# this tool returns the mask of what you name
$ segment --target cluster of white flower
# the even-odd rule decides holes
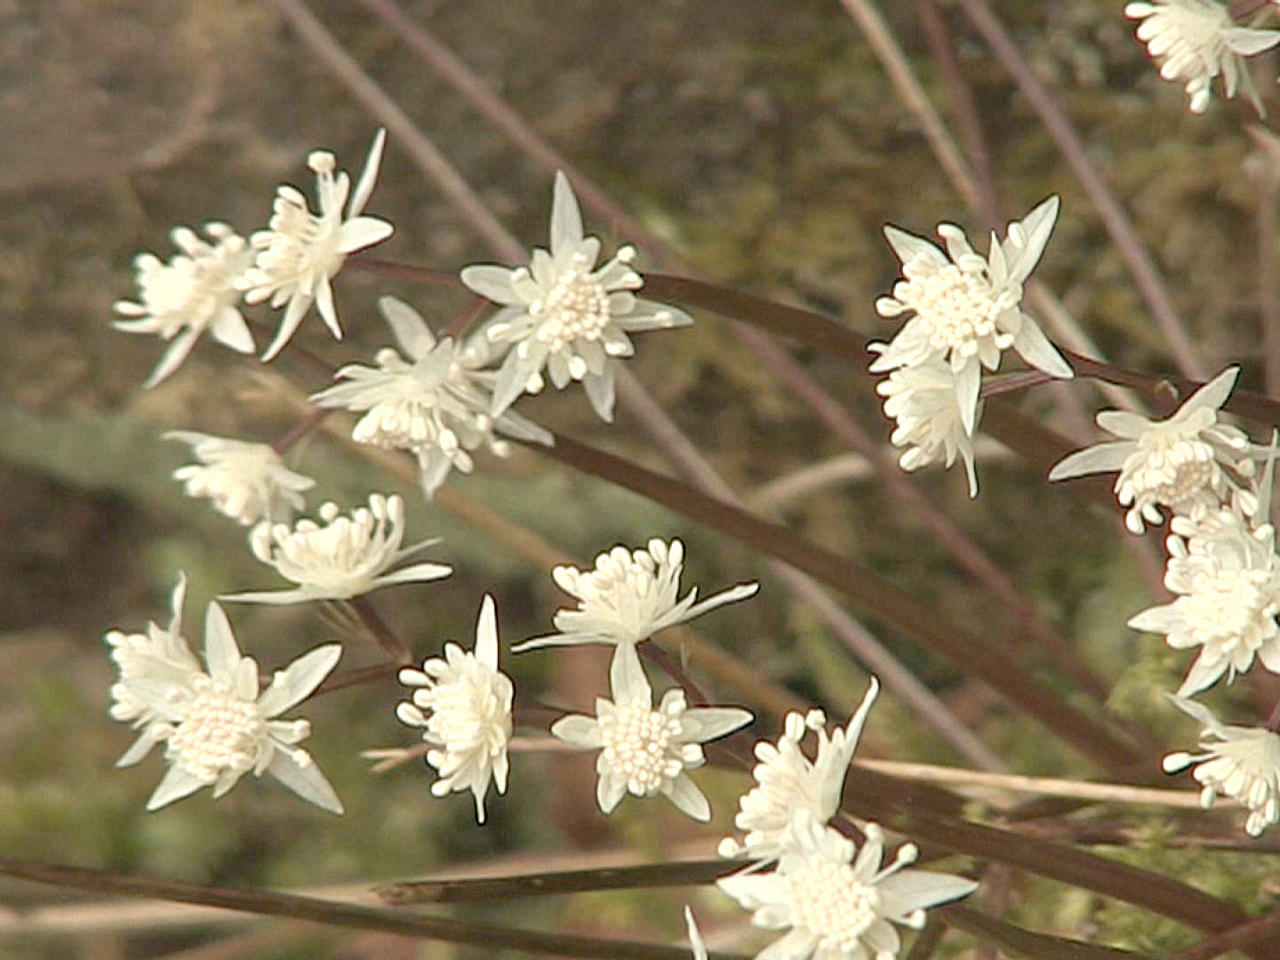
[[[960,227],[944,223],[937,228],[947,247],[945,252],[933,243],[888,225],[884,233],[902,264],[902,279],[894,286],[893,295],[876,301],[877,312],[888,319],[914,313],[890,343],[871,343],[870,350],[878,355],[869,366],[873,373],[890,373],[877,389],[885,399],[885,414],[899,422],[890,440],[895,446],[907,448],[899,461],[906,471],[943,459],[949,468],[959,453],[966,467],[971,497],[978,494],[972,441],[982,412],[979,397],[983,369],[997,370],[1003,351],[1012,347],[1027,363],[1054,377],[1071,378],[1072,370],[1022,306],[1023,284],[1039,261],[1053,229],[1059,210],[1058,197],[1047,198],[1022,220],[1011,223],[1003,240],[992,234],[988,256],[976,254]]]
[[[1097,425],[1119,438],[1070,454],[1049,472],[1052,481],[1093,473],[1118,471],[1115,490],[1131,533],[1142,534],[1146,524],[1163,523],[1162,507],[1173,514],[1164,582],[1176,599],[1140,612],[1128,620],[1130,628],[1164,635],[1171,648],[1199,650],[1173,701],[1205,726],[1204,736],[1223,741],[1200,744],[1209,753],[1198,756],[1180,752],[1165,757],[1165,769],[1172,774],[1198,762],[1194,776],[1203,783],[1206,807],[1218,793],[1237,799],[1251,811],[1245,828],[1255,836],[1277,819],[1280,764],[1265,770],[1280,754],[1263,748],[1278,737],[1270,730],[1222,726],[1205,707],[1183,698],[1205,691],[1225,675],[1229,682],[1258,662],[1269,671],[1280,674],[1280,562],[1269,517],[1276,447],[1259,450],[1242,430],[1218,419],[1240,373],[1234,366],[1198,389],[1167,419],[1156,422],[1132,413],[1110,410],[1097,414]],[[1256,460],[1263,458],[1266,465],[1259,476]]]

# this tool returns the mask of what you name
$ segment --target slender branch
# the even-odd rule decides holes
[[[619,960],[688,960],[688,948],[560,934],[551,934],[469,923],[384,908],[376,908],[302,896],[143,878],[78,867],[0,857],[0,874],[39,883],[130,896],[141,896],[324,924],[476,946],[490,950],[509,949],[556,956],[590,958],[610,957]]]
[[[1034,958],[1038,960],[1156,960],[1152,955],[1115,948],[1096,946],[1078,941],[1039,934],[1016,927],[962,905],[949,905],[931,911],[946,923],[1016,955]]]
[[[747,861],[716,859],[570,871],[560,871],[507,877],[475,879],[404,881],[384,884],[374,888],[374,892],[386,903],[401,906],[426,903],[455,903],[492,900],[500,901],[515,897],[557,895],[595,891],[709,884],[748,865]]]
[[[1167,960],[1208,960],[1233,950],[1247,950],[1251,948],[1270,947],[1271,951],[1265,956],[1274,956],[1276,947],[1280,944],[1280,909],[1264,916],[1239,925],[1214,937],[1207,939],[1192,947],[1170,956]]]
[[[895,627],[901,633],[944,656],[985,681],[1079,749],[1112,769],[1125,769],[1140,757],[1134,746],[1096,721],[1093,717],[1071,706],[985,638],[968,634],[951,625],[943,627],[904,592],[845,559],[802,540],[786,527],[759,519],[727,503],[706,496],[686,485],[560,435],[552,448],[529,445],[545,455],[625,487],[753,546],[853,598],[867,613]]]

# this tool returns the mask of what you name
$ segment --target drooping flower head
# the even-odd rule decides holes
[[[480,369],[487,364],[489,351],[476,342],[460,348],[450,337],[437,342],[423,318],[405,302],[386,296],[378,303],[396,338],[400,351],[385,347],[375,355],[376,367],[354,364],[342,367],[336,376],[345,381],[314,394],[310,399],[323,407],[338,407],[364,413],[351,434],[356,442],[413,452],[419,458],[423,488],[429,497],[443,483],[452,467],[466,473],[473,469],[471,452],[484,445],[497,456],[506,456],[510,449],[500,434],[551,445],[553,438],[549,432],[510,410],[495,419],[490,415],[493,374]]]
[[[1166,635],[1169,646],[1179,649],[1200,647],[1200,652],[1177,694],[1187,697],[1212,685],[1225,674],[1230,678],[1249,669],[1257,657],[1269,671],[1280,672],[1280,559],[1275,552],[1275,528],[1265,523],[1254,526],[1238,506],[1228,508],[1197,507],[1189,517],[1175,517],[1167,543],[1169,552],[1164,585],[1178,596],[1173,602],[1146,610],[1127,621],[1132,628]]]
[[[302,493],[314,486],[314,480],[288,469],[272,446],[188,431],[168,431],[163,437],[187,443],[200,463],[182,466],[173,473],[174,478],[183,482],[187,496],[210,498],[219,511],[248,527],[262,520],[288,523],[305,502]]]
[[[786,717],[783,734],[776,745],[767,741],[758,741],[753,751],[759,762],[752,772],[757,784],[741,797],[734,825],[745,834],[741,842],[728,837],[720,845],[721,856],[771,859],[780,855],[791,835],[791,821],[796,810],[806,809],[816,823],[827,824],[838,810],[845,780],[865,722],[879,690],[878,680],[873,676],[863,701],[844,728],[838,728],[829,736],[825,729],[825,716],[817,709],[806,715],[791,713]],[[801,749],[802,740],[812,731],[816,733],[817,747],[812,761]]]
[[[264,362],[273,359],[294,335],[313,302],[336,340],[342,337],[330,282],[351,253],[385,240],[393,231],[393,226],[382,219],[361,215],[374,187],[385,143],[385,131],[379,129],[353,194],[348,174],[343,170],[335,176],[336,158],[329,151],[314,151],[308,158],[308,167],[316,174],[319,214],[311,213],[305,195],[290,185],[279,186],[268,230],[255,232],[249,239],[257,257],[241,283],[247,303],[254,304],[270,299],[272,309],[288,304],[278,332],[264,354]],[[344,216],[343,208],[350,194],[351,200]]]
[[[1203,114],[1211,98],[1211,81],[1219,75],[1223,75],[1226,98],[1232,98],[1240,85],[1261,116],[1264,111],[1243,59],[1265,51],[1280,42],[1280,31],[1244,28],[1235,25],[1227,7],[1216,0],[1153,0],[1149,2],[1130,2],[1124,8],[1125,17],[1141,21],[1136,30],[1137,38],[1146,44],[1149,55],[1160,63],[1160,76],[1165,80],[1183,83],[1190,100],[1190,112]]]
[[[759,585],[755,583],[741,584],[696,603],[696,586],[682,599],[678,597],[685,548],[678,538],[669,543],[654,537],[645,548],[631,551],[620,545],[598,555],[592,570],[583,570],[567,564],[553,568],[553,578],[564,591],[578,600],[578,609],[559,609],[552,620],[559,633],[530,639],[512,649],[517,653],[543,646],[597,643],[632,646],[675,624],[686,622],[718,607],[755,595]]]
[[[332,812],[342,813],[342,804],[307,752],[295,745],[311,734],[307,720],[282,721],[276,718],[308,697],[332,670],[341,655],[340,644],[318,647],[275,674],[264,690],[260,688],[257,662],[241,654],[227,618],[218,603],[209,603],[205,624],[205,670],[201,669],[178,630],[180,609],[169,632],[150,625],[147,639],[114,631],[105,636],[121,672],[111,716],[119,720],[130,720],[143,731],[116,766],[138,764],[156,744],[163,743],[169,768],[146,805],[152,811],[210,785],[215,799],[226,793],[247,773],[269,773],[302,798]],[[181,579],[173,597],[180,607],[185,581]]]
[[[634,644],[621,644],[615,653],[610,670],[612,701],[597,697],[595,717],[569,714],[551,727],[551,734],[580,748],[601,750],[596,765],[598,776],[597,799],[602,812],[610,814],[627,793],[639,797],[666,796],[684,814],[706,823],[711,815],[709,802],[686,772],[706,764],[701,744],[723,736],[751,722],[753,714],[741,708],[689,708],[683,690],[668,690],[655,710],[652,701],[652,689],[645,676]]]
[[[1248,812],[1244,830],[1251,836],[1258,837],[1270,826],[1280,821],[1280,735],[1270,729],[1223,725],[1204,705],[1179,697],[1170,697],[1179,708],[1202,724],[1204,728],[1199,745],[1200,753],[1174,752],[1163,759],[1165,773],[1176,773],[1193,766],[1192,776],[1202,785],[1201,804],[1207,810],[1219,794],[1227,796],[1241,804]]]
[[[335,503],[325,503],[318,512],[323,525],[309,519],[300,520],[291,528],[285,524],[260,523],[250,534],[250,546],[259,560],[274,567],[282,576],[298,585],[295,590],[252,592],[223,596],[224,600],[281,604],[319,600],[349,599],[392,584],[440,579],[453,572],[450,566],[427,562],[398,566],[411,555],[438,541],[429,540],[401,549],[405,518],[404,501],[397,495],[387,496],[371,494],[368,505],[343,516]]]
[[[593,408],[602,419],[611,421],[614,398],[613,358],[632,356],[634,349],[629,333],[689,325],[693,320],[681,310],[634,296],[644,281],[630,265],[636,250],[624,245],[611,260],[596,268],[601,246],[599,239],[584,235],[580,208],[566,176],[558,171],[555,180],[549,251],[535,247],[529,266],[513,270],[491,265],[470,265],[460,273],[464,285],[503,307],[486,330],[491,341],[511,345],[494,385],[493,412],[497,417],[524,392],[535,393],[542,389],[544,368],[559,390],[572,381],[582,381]]]
[[[866,826],[863,847],[814,819],[807,809],[798,809],[789,824],[789,837],[775,870],[765,873],[750,870],[717,880],[717,887],[752,913],[752,924],[764,929],[789,931],[758,955],[774,960],[894,960],[902,944],[894,923],[918,929],[924,926],[926,909],[969,895],[978,885],[971,880],[942,873],[907,868],[918,856],[913,844],[903,844],[890,864],[883,866],[885,843],[883,832],[874,822]]]
[[[254,340],[238,307],[241,297],[239,284],[254,259],[244,240],[225,223],[211,222],[203,227],[209,243],[187,227],[176,227],[170,235],[174,244],[181,252],[165,263],[150,253],[142,253],[135,258],[140,301],[116,301],[113,311],[135,319],[114,322],[115,328],[130,333],[155,334],[172,343],[143,385],[151,389],[178,369],[206,328],[222,344],[241,353],[253,353]]]
[[[948,468],[953,464],[958,453],[964,463],[971,497],[977,497],[977,486],[972,435],[963,422],[956,377],[949,364],[938,358],[911,366],[899,367],[877,384],[876,392],[886,398],[883,406],[885,414],[898,422],[889,440],[896,447],[906,447],[899,461],[903,469],[909,472],[942,459]],[[974,410],[974,430],[981,415],[981,402]],[[874,343],[868,348],[879,353],[886,348],[886,344]]]
[[[499,794],[505,794],[508,774],[507,748],[512,732],[512,707],[514,688],[510,679],[498,670],[498,639],[494,601],[486,594],[480,611],[474,652],[466,652],[453,642],[445,645],[443,658],[426,659],[421,670],[404,669],[398,674],[401,683],[415,688],[411,701],[397,704],[397,717],[410,726],[425,728],[422,739],[435,747],[427,755],[427,762],[440,773],[430,789],[437,798],[456,791],[472,790],[479,822],[485,822],[484,798],[491,778]]]
[[[943,223],[938,228],[947,252],[928,241],[888,225],[884,233],[901,262],[903,279],[894,285],[893,296],[876,300],[879,315],[892,319],[910,311],[913,315],[869,367],[873,373],[918,366],[936,360],[946,360],[954,374],[960,420],[967,435],[973,434],[982,368],[997,369],[1003,351],[1012,347],[1027,363],[1055,377],[1071,378],[1072,370],[1021,305],[1023,284],[1039,261],[1054,226],[1059,210],[1058,197],[1049,197],[1020,221],[1012,222],[1003,241],[992,232],[988,256],[976,254],[960,227]]]
[[[1095,419],[1099,427],[1122,439],[1104,442],[1069,455],[1052,468],[1048,479],[1055,481],[1092,473],[1119,471],[1114,490],[1121,505],[1127,507],[1126,526],[1134,534],[1142,534],[1145,523],[1158,524],[1164,521],[1158,507],[1165,506],[1177,514],[1187,514],[1197,505],[1215,506],[1241,486],[1237,478],[1250,478],[1255,471],[1250,442],[1242,430],[1219,421],[1219,412],[1233,389],[1240,368],[1233,366],[1194,392],[1169,418],[1158,422],[1120,410],[1101,411]]]

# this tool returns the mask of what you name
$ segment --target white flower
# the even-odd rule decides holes
[[[251,333],[237,306],[241,298],[239,283],[253,260],[244,239],[224,223],[210,222],[203,229],[213,243],[207,243],[188,227],[176,227],[171,234],[172,241],[182,252],[165,264],[149,252],[138,255],[135,260],[141,302],[118,300],[113,307],[116,313],[138,319],[114,322],[116,328],[129,333],[155,334],[172,343],[143,386],[151,389],[178,369],[206,328],[217,341],[241,353],[252,353],[255,348]]]
[[[597,799],[602,812],[611,813],[626,793],[645,798],[663,794],[683,813],[706,823],[711,817],[709,802],[685,771],[702,766],[706,758],[699,744],[721,737],[751,722],[753,714],[741,708],[688,708],[683,690],[668,689],[656,710],[652,706],[652,689],[644,674],[635,645],[623,643],[616,652],[610,670],[612,701],[597,697],[595,718],[579,715],[566,716],[551,726],[552,735],[584,749],[599,749]]]
[[[435,797],[470,789],[474,795],[478,821],[485,822],[484,798],[491,778],[499,794],[505,794],[508,774],[507,748],[512,732],[512,705],[514,689],[511,680],[498,670],[498,640],[494,601],[486,594],[478,620],[474,652],[464,652],[457,644],[446,643],[443,658],[425,660],[422,670],[404,669],[399,672],[400,683],[419,688],[413,692],[412,701],[397,704],[397,717],[407,725],[426,728],[422,739],[436,747],[427,754],[427,761],[440,775],[431,787]]]
[[[320,508],[321,525],[309,519],[301,520],[292,528],[284,524],[261,523],[250,533],[251,548],[260,561],[274,566],[281,575],[299,585],[296,590],[248,592],[222,597],[231,601],[283,604],[316,600],[349,599],[392,584],[440,579],[452,573],[451,566],[425,562],[391,570],[411,555],[438,541],[429,540],[401,549],[405,518],[404,502],[397,494],[390,497],[372,494],[367,508],[357,508],[350,516],[340,515],[338,506],[330,501]]]
[[[336,376],[346,381],[322,390],[310,398],[321,407],[339,407],[363,413],[352,433],[355,442],[411,451],[419,457],[422,486],[430,497],[454,467],[467,474],[473,468],[471,452],[484,444],[497,456],[506,456],[510,448],[496,433],[552,445],[552,434],[511,411],[494,419],[490,414],[493,374],[480,370],[488,361],[487,352],[474,346],[459,349],[451,338],[437,342],[422,317],[411,306],[389,295],[378,303],[392,329],[402,353],[388,347],[376,353],[377,368],[354,364],[341,368]]]
[[[597,643],[632,646],[671,626],[694,619],[711,610],[756,594],[758,583],[741,584],[695,604],[698,589],[693,587],[683,599],[677,599],[685,549],[679,539],[667,543],[657,538],[649,540],[647,548],[630,551],[620,545],[598,555],[592,570],[584,571],[570,565],[555,566],[551,575],[559,586],[579,601],[577,610],[559,609],[552,620],[559,633],[533,638],[513,648],[515,654],[543,646]]]
[[[949,364],[939,359],[931,359],[918,364],[893,370],[888,378],[877,383],[876,391],[885,398],[884,413],[898,422],[890,438],[893,446],[906,448],[899,461],[904,470],[913,471],[942,458],[949,469],[959,453],[965,466],[971,498],[977,496],[977,486],[972,435],[965,427],[957,389],[957,379]],[[972,430],[976,428],[982,411],[980,402],[974,410]],[[873,343],[868,348],[880,353],[887,347],[883,343]]]
[[[758,741],[753,752],[759,761],[752,773],[758,784],[740,798],[740,809],[734,820],[735,826],[746,834],[741,844],[728,837],[720,845],[721,856],[770,859],[781,855],[791,834],[791,823],[795,811],[805,809],[819,825],[829,822],[838,810],[844,784],[863,726],[879,691],[879,681],[873,676],[863,701],[844,728],[838,728],[829,736],[824,728],[825,718],[820,710],[812,711],[806,716],[793,712],[786,717],[783,734],[776,745],[765,741]],[[817,736],[816,756],[812,761],[801,751],[801,742],[811,729]]]
[[[756,956],[765,960],[884,960],[893,960],[902,944],[893,922],[920,930],[925,921],[925,909],[969,895],[978,885],[971,880],[931,871],[905,869],[918,855],[913,844],[903,844],[890,864],[882,868],[885,836],[874,822],[865,827],[866,840],[859,851],[853,841],[815,820],[805,809],[797,810],[789,828],[791,836],[774,872],[743,872],[716,881],[719,888],[753,914],[752,924],[772,931],[789,928],[789,932]]]
[[[1202,753],[1175,752],[1164,757],[1163,768],[1168,773],[1175,773],[1195,765],[1192,775],[1202,785],[1201,804],[1207,810],[1219,794],[1236,800],[1249,811],[1244,830],[1251,836],[1258,837],[1270,826],[1280,821],[1280,735],[1269,729],[1223,725],[1205,706],[1179,697],[1170,697],[1177,706],[1204,726],[1199,746]]]
[[[461,279],[469,288],[503,307],[486,330],[491,341],[513,344],[497,376],[492,411],[498,416],[523,392],[536,393],[542,388],[544,366],[556,387],[561,389],[573,380],[582,380],[591,404],[602,420],[611,421],[614,398],[614,375],[610,358],[631,356],[635,350],[627,333],[689,325],[693,320],[679,309],[638,298],[631,292],[642,288],[642,277],[629,266],[636,253],[630,245],[620,248],[615,257],[596,269],[601,243],[596,237],[584,237],[580,209],[566,176],[556,173],[549,250],[535,248],[529,266],[511,270],[491,265],[472,265],[461,271]]]
[[[118,667],[120,680],[111,687],[112,704],[109,711],[112,719],[122,722],[131,722],[135,728],[142,728],[159,718],[146,702],[130,691],[129,681],[148,675],[163,674],[180,677],[199,670],[199,665],[181,635],[182,614],[186,585],[185,573],[180,573],[171,600],[173,614],[168,628],[164,629],[149,621],[146,634],[126,634],[120,631],[109,631],[103,639],[111,648],[111,657]],[[145,753],[154,742],[147,739]]]
[[[183,466],[174,472],[174,478],[183,482],[187,496],[210,498],[219,511],[247,526],[264,519],[273,522],[288,522],[306,503],[301,493],[314,486],[315,480],[288,469],[274,449],[269,445],[219,437],[191,431],[169,431],[163,435],[165,439],[179,440],[190,445],[193,453],[200,463]]]
[[[1164,520],[1157,506],[1165,506],[1183,515],[1199,504],[1215,506],[1231,491],[1241,487],[1226,470],[1246,479],[1254,473],[1248,437],[1238,428],[1218,422],[1218,414],[1234,386],[1240,368],[1233,366],[1197,390],[1166,420],[1154,421],[1126,411],[1106,410],[1096,416],[1097,425],[1122,440],[1104,442],[1069,455],[1052,468],[1048,479],[1055,481],[1092,473],[1120,471],[1114,488],[1120,505],[1128,507],[1126,526],[1134,534],[1142,534],[1145,523],[1159,524]]]
[[[306,165],[317,175],[318,214],[311,214],[305,195],[290,185],[279,186],[268,230],[255,232],[249,239],[257,258],[241,282],[247,303],[254,304],[270,299],[272,309],[288,304],[278,332],[262,358],[265,362],[274,358],[296,332],[313,301],[336,340],[342,337],[330,282],[351,253],[387,239],[394,227],[382,219],[361,215],[375,184],[385,142],[385,130],[378,131],[344,218],[343,207],[351,191],[349,175],[343,170],[335,178],[336,158],[328,151],[313,151]]]
[[[891,319],[911,310],[914,314],[869,368],[874,373],[923,364],[931,360],[946,360],[956,378],[956,391],[964,432],[973,436],[982,367],[997,369],[1003,351],[1011,347],[1029,364],[1055,377],[1072,378],[1072,371],[1032,318],[1021,310],[1022,285],[1037,264],[1055,224],[1060,204],[1056,195],[1039,204],[1021,221],[1011,222],[1003,242],[992,232],[988,257],[975,253],[960,227],[943,223],[936,230],[946,243],[946,253],[927,240],[886,225],[885,235],[901,262],[904,279],[895,284],[892,297],[880,297],[875,304],[878,314]]]
[[[163,741],[169,768],[146,805],[152,811],[211,785],[215,799],[229,791],[245,773],[269,773],[302,798],[332,812],[342,813],[342,805],[308,753],[295,745],[311,734],[307,720],[282,721],[275,718],[308,697],[336,665],[342,651],[339,644],[317,647],[277,673],[265,689],[260,689],[257,662],[241,655],[227,618],[217,603],[208,604],[205,627],[205,670],[201,670],[177,630],[177,611],[173,631],[166,634],[151,624],[151,651],[115,631],[106,637],[121,668],[120,685],[128,699],[143,706],[134,723],[144,730],[116,766],[129,766],[138,762]],[[183,584],[180,580],[174,603],[181,604]],[[128,719],[113,709],[115,719]]]
[[[1270,523],[1252,527],[1237,508],[1211,510],[1199,506],[1190,517],[1175,517],[1167,543],[1169,555],[1164,585],[1178,596],[1172,603],[1153,607],[1128,620],[1130,628],[1165,634],[1171,648],[1202,648],[1177,695],[1187,697],[1214,684],[1225,672],[1233,680],[1236,673],[1249,670],[1256,655],[1267,669],[1280,674],[1280,626],[1275,619],[1280,612],[1280,561],[1275,554],[1275,532]]]
[[[1215,0],[1154,0],[1127,4],[1124,9],[1126,18],[1142,20],[1136,31],[1137,38],[1147,45],[1148,55],[1161,62],[1160,73],[1162,79],[1185,83],[1192,113],[1203,113],[1211,98],[1211,81],[1221,73],[1224,77],[1226,97],[1231,98],[1242,81],[1245,92],[1260,114],[1264,113],[1260,99],[1252,84],[1243,57],[1256,55],[1280,43],[1280,31],[1242,28],[1234,25],[1228,8]]]

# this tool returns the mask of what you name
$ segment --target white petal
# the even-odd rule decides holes
[[[308,697],[333,670],[341,656],[342,648],[340,644],[329,644],[317,648],[297,659],[273,678],[271,683],[258,700],[258,706],[264,717],[273,718]]]
[[[709,822],[711,818],[711,810],[708,800],[687,774],[681,773],[675,780],[666,794],[679,810],[699,822]]]
[[[515,293],[511,283],[512,270],[494,265],[472,265],[463,269],[460,274],[463,284],[476,293],[498,304],[509,306],[524,306],[525,302]]]
[[[148,800],[146,810],[153,811],[177,800],[187,797],[202,788],[206,783],[180,766],[174,765],[169,768],[159,784]]]
[[[379,308],[392,330],[398,344],[405,356],[412,360],[417,360],[429,354],[435,345],[435,339],[424,319],[412,306],[393,296],[384,296],[378,299]]]
[[[619,703],[640,700],[648,703],[652,703],[652,689],[644,673],[635,644],[626,642],[617,644],[610,666],[610,678],[614,701]]]
[[[223,682],[231,682],[239,667],[242,657],[227,617],[218,603],[211,601],[206,611],[205,634],[205,657],[211,678]]]
[[[553,205],[550,230],[551,250],[554,257],[567,250],[571,251],[583,243],[583,227],[579,206],[568,179],[562,171],[556,171],[553,193]]]
[[[358,182],[352,196],[348,213],[348,217],[355,217],[359,215],[367,203],[373,188],[379,171],[386,140],[386,132],[385,128],[380,128],[376,134]]]
[[[476,631],[476,644],[474,653],[478,661],[496,670],[498,662],[498,638],[495,605],[491,595],[486,594],[483,600]]]
[[[266,771],[299,796],[321,808],[336,814],[342,814],[345,810],[335,792],[316,764],[309,762],[304,766],[300,766],[289,751],[277,749]]]
[[[573,745],[587,749],[597,749],[604,745],[598,722],[590,717],[573,714],[560,719],[549,729],[552,735]]]

